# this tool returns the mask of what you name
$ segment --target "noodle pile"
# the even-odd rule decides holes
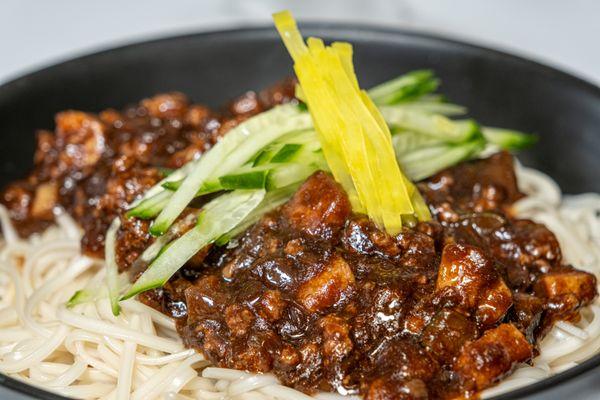
[[[251,374],[240,371],[210,367],[201,355],[183,347],[171,319],[133,299],[122,302],[122,313],[117,317],[113,316],[108,299],[103,295],[94,301],[67,309],[64,304],[78,290],[92,282],[101,286],[104,281],[104,269],[101,260],[91,260],[80,253],[80,230],[67,214],[57,215],[57,225],[26,240],[19,239],[4,208],[0,205],[0,220],[4,237],[0,241],[0,372],[25,382],[68,397],[91,399],[166,399],[170,400],[205,399],[265,400],[270,399],[303,400],[311,397],[282,385],[270,374]],[[581,269],[600,275],[600,194],[588,194],[563,197],[556,183],[540,172],[516,166],[521,190],[529,196],[515,205],[516,215],[545,224],[558,238],[566,261]],[[582,319],[576,324],[559,321],[540,345],[541,353],[534,361],[534,366],[522,365],[509,377],[498,385],[483,392],[485,398],[524,386],[569,368],[600,351],[600,302],[582,310]],[[339,394],[322,393],[314,396],[323,399],[341,399]]]

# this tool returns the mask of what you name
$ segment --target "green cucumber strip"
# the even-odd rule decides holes
[[[448,102],[448,101],[445,95],[441,94],[428,94],[421,96],[418,100],[418,101],[423,102],[431,102],[444,103]]]
[[[90,291],[83,290],[79,290],[74,293],[74,294],[67,302],[66,307],[71,308],[79,304],[86,303],[95,300],[96,296],[96,293],[90,290]]]
[[[262,165],[268,163],[271,159],[275,152],[272,146],[266,146],[268,147],[260,151],[254,159],[252,165],[254,167]]]
[[[156,236],[164,234],[175,220],[194,197],[204,182],[227,174],[244,164],[261,149],[288,132],[300,129],[305,129],[313,125],[310,115],[300,112],[295,105],[290,104],[279,106],[251,118],[234,128],[219,142],[202,156],[186,177],[169,202],[157,217],[150,229],[150,233]]]
[[[170,181],[175,181],[183,179],[194,167],[198,162],[200,160],[194,160],[187,163],[180,168],[171,172],[168,176],[164,178],[152,187],[146,191],[142,197],[130,204],[130,210],[137,208],[137,206],[149,199],[159,194],[164,191],[163,184]]]
[[[69,309],[79,304],[95,301],[108,295],[106,285],[102,283],[104,276],[98,275],[89,281],[83,289],[76,291],[66,304]],[[119,288],[124,288],[130,283],[126,272],[118,275]]]
[[[458,143],[466,141],[480,133],[478,124],[471,120],[457,121],[453,121],[442,115],[437,114],[433,115],[421,112],[398,107],[386,106],[379,108],[388,124],[388,125],[431,136],[447,142]]]
[[[389,105],[420,97],[436,90],[439,84],[438,80],[430,70],[416,70],[408,73],[374,87],[367,92],[375,104],[380,105]]]
[[[275,154],[281,150],[286,144],[303,145],[309,145],[313,147],[320,146],[314,129],[305,129],[287,133],[272,143],[261,150],[251,159],[252,163],[252,166],[256,166],[263,165],[270,162]]]
[[[285,187],[295,183],[304,181],[319,168],[315,165],[294,163],[295,164],[286,164],[271,170],[266,181],[266,189],[269,191],[279,188]]]
[[[175,223],[174,223],[166,234],[155,239],[153,243],[148,247],[144,251],[133,263],[129,270],[134,271],[139,271],[143,267],[152,262],[159,254],[164,247],[176,237],[180,235],[188,228],[193,225],[197,219],[197,214],[189,214]]]
[[[221,184],[217,181],[209,181],[204,183],[196,194],[196,197],[220,191],[224,189]],[[176,191],[181,185],[183,181],[182,180],[178,181],[168,182],[162,185],[164,188],[170,191]]]
[[[520,132],[513,130],[489,127],[483,127],[482,130],[483,135],[487,141],[504,149],[511,150],[517,150],[527,148],[536,143],[538,139],[535,135]]]
[[[259,170],[236,174],[226,175],[219,178],[219,181],[223,189],[227,190],[244,189],[261,189],[265,188],[267,181],[267,177],[269,173],[269,170]]]
[[[164,191],[159,192],[152,197],[147,198],[141,202],[135,207],[127,212],[126,215],[127,218],[136,217],[142,219],[150,219],[155,217],[159,214],[169,201],[173,194],[171,191],[162,190]],[[166,185],[169,183],[162,183]]]
[[[288,144],[284,144],[275,155],[271,158],[270,163],[284,163],[292,161],[298,153],[302,147],[302,144],[290,143]]]
[[[117,216],[112,222],[106,234],[105,247],[106,280],[112,312],[116,317],[120,312],[119,299],[120,291],[118,275],[118,268],[116,260],[116,236],[117,232],[120,227],[120,220]]]
[[[180,180],[176,181],[172,181],[166,182],[162,184],[162,187],[166,189],[166,190],[175,191],[180,187],[183,180]]]
[[[411,152],[402,154],[398,156],[398,161],[406,175],[413,181],[418,181],[433,175],[442,170],[458,163],[474,157],[484,148],[485,144],[483,140],[476,139],[471,141],[460,144],[446,144],[418,149]]]
[[[417,100],[419,101],[407,102],[395,105],[394,107],[404,108],[404,109],[426,113],[431,114],[438,114],[446,116],[458,116],[466,114],[467,110],[466,107],[450,103],[441,102],[437,101],[429,101]]]
[[[408,131],[399,131],[394,134],[392,138],[392,142],[397,156],[425,147],[436,146],[444,143],[443,141],[437,138],[430,136]]]
[[[320,147],[320,142],[319,142],[311,120],[311,126],[307,129],[299,130],[290,132],[284,135],[275,142],[277,144],[299,144],[307,146],[316,146]]]
[[[215,243],[220,246],[227,244],[232,239],[246,231],[249,227],[258,221],[265,214],[287,202],[296,191],[302,182],[297,182],[297,183],[284,187],[282,187],[266,193],[264,198],[259,205],[248,214],[240,224],[219,238]]]
[[[312,127],[312,120],[309,114],[301,113],[294,107],[294,115],[274,115],[264,121],[268,125],[260,130],[255,130],[255,135],[252,140],[247,140],[233,151],[219,166],[219,174],[216,178],[230,173],[243,166],[256,153],[269,144],[274,142],[286,134],[292,132],[306,129]],[[226,136],[230,135],[229,132]],[[271,125],[269,126],[269,120]]]
[[[197,225],[182,236],[170,244],[166,251],[159,255],[122,298],[127,299],[141,292],[164,285],[172,275],[200,250],[233,229],[245,219],[261,202],[265,196],[265,190],[238,190],[220,196],[207,204],[204,209]]]

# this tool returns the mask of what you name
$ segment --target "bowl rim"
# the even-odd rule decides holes
[[[370,36],[375,42],[382,43],[384,38],[391,42],[402,38],[412,43],[419,42],[441,45],[449,45],[487,57],[495,57],[518,63],[548,75],[550,79],[559,78],[566,82],[576,90],[586,92],[600,101],[600,87],[593,83],[572,73],[507,51],[490,48],[483,45],[470,43],[447,35],[409,29],[375,25],[370,23],[311,21],[300,21],[298,26],[306,31],[315,32],[327,36],[338,36],[364,34]],[[18,91],[29,84],[32,79],[62,68],[66,65],[93,59],[100,56],[114,56],[140,47],[194,39],[208,40],[212,37],[233,38],[238,36],[255,38],[264,37],[276,37],[276,33],[271,25],[242,24],[238,27],[160,36],[149,39],[135,40],[124,44],[108,45],[82,52],[77,52],[71,57],[59,58],[51,62],[27,70],[21,75],[9,76],[7,81],[0,82],[0,94],[6,91]],[[487,400],[517,400],[529,395],[543,393],[564,382],[593,370],[600,365],[600,353],[576,366],[529,385],[493,397]],[[0,373],[0,386],[35,398],[55,400],[65,400],[69,398],[45,390]]]

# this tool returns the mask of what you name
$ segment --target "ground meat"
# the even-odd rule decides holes
[[[123,216],[126,206],[163,177],[159,168],[177,168],[198,157],[215,143],[219,137],[241,121],[256,113],[293,100],[295,80],[287,79],[257,94],[250,92],[239,98],[236,107],[227,107],[219,113],[201,104],[191,104],[185,95],[177,92],[161,94],[141,101],[120,111],[108,109],[96,115],[77,111],[66,111],[56,114],[56,131],[38,131],[33,171],[25,180],[11,184],[0,193],[0,201],[7,207],[19,233],[24,236],[41,231],[54,221],[53,208],[60,207],[65,209],[84,227],[83,248],[88,255],[102,258],[106,230],[114,218]],[[148,244],[149,239],[141,230],[147,224],[134,221],[128,222],[123,217],[119,237],[132,242],[131,252],[126,257],[127,249],[122,249],[119,259],[122,268],[127,268],[142,248]]]
[[[467,385],[473,385],[478,391],[490,386],[512,370],[517,363],[526,361],[532,357],[533,348],[520,331],[513,324],[502,324],[495,328],[488,330],[478,339],[463,346],[454,368],[467,383]]]
[[[204,278],[187,290],[191,290],[207,279],[214,283],[210,290],[212,310],[203,305],[209,293],[187,298],[188,306],[204,310],[200,317],[196,312],[180,330],[185,340],[223,366],[240,368],[238,352],[244,354],[243,367],[255,371],[271,370],[286,383],[304,391],[335,390],[361,394],[370,399],[451,398],[487,388],[512,370],[515,364],[531,358],[544,321],[552,321],[550,298],[559,299],[564,308],[556,308],[559,318],[567,318],[582,304],[588,304],[595,295],[595,278],[583,272],[559,274],[560,252],[553,236],[541,225],[513,219],[508,212],[509,202],[520,197],[514,180],[492,181],[513,176],[512,172],[495,174],[490,171],[507,165],[503,155],[444,172],[447,180],[456,180],[455,175],[475,167],[486,171],[488,184],[503,188],[497,204],[481,208],[457,192],[446,198],[457,218],[453,221],[443,218],[408,229],[393,237],[381,231],[363,216],[350,214],[346,197],[326,173],[314,174],[278,212],[270,213],[238,240],[238,247],[230,250],[215,249],[219,262],[205,262]],[[525,268],[530,283],[525,286],[510,271]],[[253,336],[260,332],[268,337],[261,349],[255,347]],[[548,275],[538,260],[546,260],[557,273]],[[443,196],[429,193],[439,201]],[[252,293],[241,299],[240,293]],[[458,208],[455,198],[462,198]],[[513,232],[510,236],[498,232]]]
[[[392,236],[378,229],[366,216],[353,213],[345,192],[328,173],[318,172],[311,176],[283,206],[267,214],[234,241],[235,246],[207,246],[199,252],[162,287],[140,294],[140,300],[176,319],[179,332],[185,344],[201,352],[216,365],[256,372],[271,372],[288,385],[308,393],[332,391],[363,395],[368,400],[469,398],[508,375],[517,363],[530,361],[541,338],[557,319],[576,320],[579,309],[597,297],[595,276],[563,264],[559,245],[554,235],[542,225],[512,217],[509,206],[520,197],[510,155],[501,152],[487,159],[467,162],[441,172],[418,184],[435,218]],[[125,216],[126,207],[162,178],[166,168],[176,168],[201,155],[231,129],[260,112],[293,99],[295,81],[288,80],[268,90],[243,94],[218,113],[198,104],[193,104],[181,93],[166,93],[145,100],[120,112],[110,109],[96,115],[70,111],[58,114],[56,132],[39,132],[34,171],[27,179],[9,185],[1,196],[21,234],[28,234],[52,223],[54,207],[63,207],[84,227],[83,249],[89,254],[102,257],[106,229],[114,217],[122,220],[117,237],[117,260],[121,270],[136,278],[146,268],[138,257],[154,239],[147,233],[150,222]],[[191,207],[180,217],[185,223],[181,233],[195,224]]]

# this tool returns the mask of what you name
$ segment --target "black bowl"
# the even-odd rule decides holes
[[[307,24],[302,26],[304,34],[319,36],[329,40],[345,40],[355,44],[355,61],[362,86],[367,87],[412,69],[431,68],[441,77],[443,84],[441,91],[455,102],[468,106],[472,116],[488,125],[514,128],[535,133],[541,137],[540,144],[519,156],[523,162],[550,174],[566,192],[600,191],[600,89],[582,80],[548,67],[507,54],[433,36],[395,30],[349,25]],[[156,93],[176,90],[186,93],[194,100],[216,106],[245,91],[264,87],[292,73],[290,60],[273,27],[266,27],[187,35],[141,43],[104,51],[58,64],[7,83],[0,87],[0,130],[2,137],[0,152],[0,186],[25,175],[30,167],[34,148],[35,129],[53,127],[53,114],[66,108],[96,111],[109,107],[120,107]],[[593,392],[594,380],[589,378],[600,364],[600,354],[574,368],[540,382],[495,399],[529,398],[560,399]],[[45,398],[60,398],[0,375],[0,384],[30,396]],[[539,393],[551,387],[553,393]]]

